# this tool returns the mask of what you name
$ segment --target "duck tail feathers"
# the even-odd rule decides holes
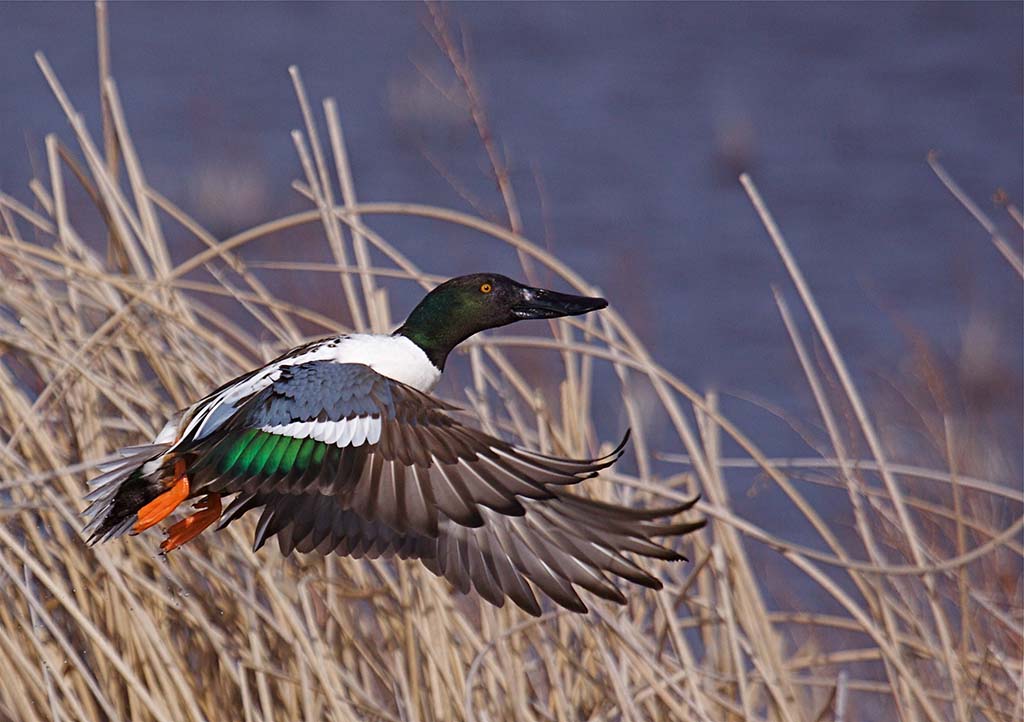
[[[101,474],[88,482],[90,490],[83,499],[91,503],[80,513],[88,520],[81,532],[90,545],[122,536],[130,531],[136,520],[138,510],[158,495],[162,489],[159,472],[163,465],[161,458],[170,448],[170,444],[146,444],[122,448],[118,451],[119,457],[98,465]]]

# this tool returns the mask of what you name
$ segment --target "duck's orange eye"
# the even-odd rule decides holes
[[[491,293],[492,289],[492,285],[489,283],[485,283],[480,286],[480,291],[485,294]]]

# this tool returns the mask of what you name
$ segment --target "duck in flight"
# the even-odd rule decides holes
[[[596,459],[565,459],[533,452],[460,424],[446,413],[456,408],[431,396],[451,349],[477,332],[519,321],[579,315],[607,307],[606,300],[529,287],[498,274],[475,274],[450,279],[426,295],[400,328],[391,335],[352,334],[327,338],[299,347],[231,381],[173,417],[150,444],[126,448],[91,481],[84,533],[90,544],[146,530],[169,516],[185,500],[196,499],[195,512],[170,527],[160,549],[169,553],[219,520],[219,529],[252,510],[262,509],[254,538],[254,552],[275,535],[282,553],[317,551],[355,557],[416,559],[464,593],[473,589],[493,605],[502,606],[507,598],[534,616],[542,613],[535,589],[572,611],[587,612],[574,586],[619,603],[627,601],[612,579],[618,578],[658,590],[662,583],[626,554],[677,561],[684,557],[653,539],[689,533],[705,523],[672,521],[671,517],[692,507],[696,500],[666,508],[639,510],[590,500],[568,489],[613,464],[622,455],[626,439],[610,454]]]

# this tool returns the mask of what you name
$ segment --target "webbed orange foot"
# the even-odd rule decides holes
[[[221,517],[222,509],[219,493],[210,493],[193,506],[199,510],[170,527],[167,531],[168,536],[161,544],[161,550],[165,554],[192,540],[213,523]]]
[[[186,465],[184,459],[179,459],[175,462],[173,480],[169,490],[161,494],[141,508],[137,514],[137,520],[132,529],[132,534],[137,534],[153,526],[167,517],[189,496],[190,486],[186,471]]]

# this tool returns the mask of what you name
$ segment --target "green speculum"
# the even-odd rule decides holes
[[[310,438],[298,439],[250,429],[242,434],[223,457],[220,466],[221,472],[230,472],[257,474],[287,473],[295,469],[304,470],[308,468],[311,462],[315,464],[323,460],[327,450],[327,444]]]

